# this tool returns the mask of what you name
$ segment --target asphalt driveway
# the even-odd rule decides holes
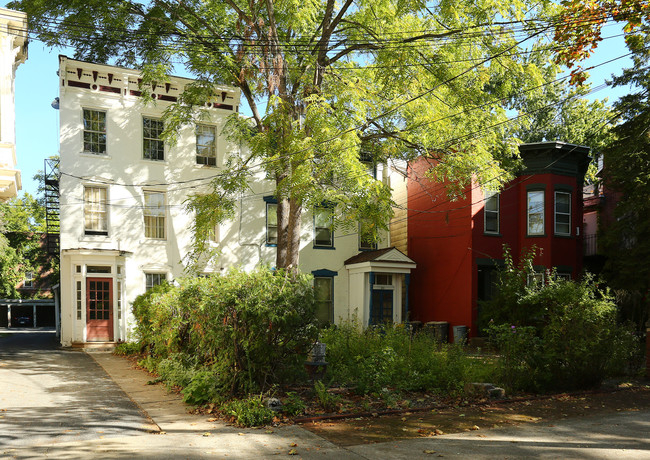
[[[13,330],[0,329],[0,457],[7,452],[5,448],[43,445],[139,434],[147,431],[151,426],[148,418],[110,378],[98,364],[87,354],[79,351],[67,351],[59,348],[54,331],[29,329]]]

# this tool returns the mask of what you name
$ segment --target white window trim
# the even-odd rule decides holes
[[[334,248],[334,221],[333,214],[329,208],[323,207],[316,207],[313,213],[313,248]],[[319,228],[326,228],[324,227],[316,227],[316,212],[329,212],[330,226],[329,228],[330,232],[330,242],[327,244],[321,244],[316,242],[317,230]]]
[[[168,227],[167,205],[167,195],[165,191],[153,190],[143,190],[143,215],[144,235],[146,240],[150,240],[163,241],[167,239],[168,232],[167,225]],[[160,217],[162,216],[150,215],[147,214],[148,209],[146,197],[149,194],[161,194],[163,199],[163,216],[162,214],[163,222],[162,229],[163,233],[163,237],[155,237],[147,236],[147,217]]]
[[[527,227],[526,231],[527,236],[545,236],[545,190],[529,190],[526,194],[526,207]],[[531,214],[529,204],[529,196],[534,193],[540,193],[542,198],[542,202],[541,217],[542,218],[541,225],[541,233],[531,233],[531,226],[530,218]]]
[[[500,193],[496,192],[488,191],[484,191],[484,227],[484,233],[489,234],[500,234]],[[487,230],[487,221],[488,213],[492,214],[496,214],[497,230]],[[496,211],[488,210],[487,205],[489,199],[496,199]]]
[[[149,291],[151,289],[155,286],[160,285],[162,281],[170,282],[168,278],[168,272],[146,271],[144,273],[143,271],[144,276],[144,280],[145,292]],[[149,287],[148,279],[148,275],[157,275],[158,277],[158,282],[157,284],[153,284]],[[159,278],[163,276],[163,279]]]
[[[556,190],[554,196],[555,199],[554,204],[554,231],[555,235],[566,236],[571,236],[571,214],[572,210],[571,203],[571,192],[559,190]],[[568,213],[558,212],[557,205],[558,201],[557,199],[558,195],[568,195],[568,202],[569,208]],[[568,215],[568,232],[562,232],[558,231],[558,215]]]
[[[163,123],[163,130],[164,128],[164,122],[160,116],[153,116],[142,114],[141,119],[141,147],[142,151],[141,155],[141,159],[145,161],[150,162],[163,163],[167,161],[167,148],[166,144],[163,139],[157,138],[145,138],[147,139],[156,140],[160,140],[163,144],[163,159],[146,158],[145,155],[144,140],[145,142],[144,121],[146,119],[152,120]]]
[[[93,185],[83,185],[83,230],[84,236],[108,236],[110,227],[108,201],[109,203],[109,191],[108,187]],[[86,189],[91,189],[104,190],[104,197],[103,210],[98,211],[90,209],[88,205],[92,204],[86,200]],[[86,217],[87,213],[103,213],[103,220],[105,223],[105,230],[97,229],[87,228],[86,223]]]
[[[81,114],[81,153],[88,156],[93,157],[97,157],[104,158],[108,156],[108,112],[106,109],[102,109],[98,108],[85,106],[86,107],[82,107]],[[84,111],[89,111],[100,112],[104,114],[104,129],[103,134],[105,137],[104,152],[94,152],[85,149],[85,133],[86,131],[94,133],[102,133],[102,131],[86,130],[84,120]]]
[[[217,129],[216,125],[201,123],[197,123],[195,127],[195,161],[198,166],[211,167],[218,167],[218,150],[217,148],[218,144]],[[199,127],[203,128],[207,128],[213,131],[214,135],[214,139],[212,149],[213,156],[209,156],[199,155],[198,149],[199,145],[199,138],[198,131]],[[214,165],[203,163],[198,163],[198,158],[200,157],[208,159],[210,158],[214,158]]]

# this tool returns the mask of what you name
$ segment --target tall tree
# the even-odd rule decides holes
[[[620,115],[620,123],[613,130],[615,138],[605,151],[604,173],[607,187],[621,194],[615,209],[615,219],[602,228],[603,249],[607,257],[605,272],[609,283],[612,287],[629,291],[638,299],[637,306],[629,315],[642,327],[650,314],[650,226],[650,139],[648,130],[650,120],[650,27],[644,26],[636,31],[634,39],[628,41],[628,46],[632,52],[634,65],[612,80],[614,85],[633,85],[635,92],[622,97],[613,107]]]
[[[53,279],[58,278],[58,264],[55,258],[49,257],[43,244],[43,234],[45,230],[45,209],[39,201],[28,193],[0,204],[0,297],[15,298],[19,296],[16,286],[23,279],[28,270]]]
[[[72,45],[79,59],[135,66],[144,70],[143,84],[163,81],[179,62],[196,81],[167,113],[166,131],[171,140],[178,127],[201,116],[199,108],[212,94],[215,82],[239,87],[252,117],[231,119],[230,136],[250,146],[250,155],[228,159],[225,172],[212,181],[213,194],[194,198],[188,208],[197,213],[195,255],[201,253],[211,227],[232,215],[238,194],[244,190],[251,173],[262,171],[275,182],[278,219],[277,267],[298,266],[301,213],[327,202],[339,226],[354,226],[363,217],[375,230],[385,228],[392,212],[389,187],[369,177],[359,159],[362,153],[377,162],[431,155],[440,161],[432,174],[466,184],[472,176],[493,186],[510,178],[502,163],[516,153],[516,146],[506,138],[504,102],[524,91],[533,91],[545,78],[537,66],[521,58],[551,26],[546,20],[552,2],[492,0],[442,0],[432,3],[416,0],[172,0],[133,1],[127,0],[19,0],[9,6],[28,12],[33,33],[50,45]]]

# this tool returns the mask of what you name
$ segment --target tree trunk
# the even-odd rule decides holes
[[[277,214],[278,228],[278,238],[277,243],[276,266],[279,269],[283,268],[286,269],[297,270],[299,261],[302,206],[296,199],[278,198]]]

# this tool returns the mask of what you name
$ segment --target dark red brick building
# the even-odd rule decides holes
[[[503,264],[503,245],[507,244],[516,259],[524,248],[538,247],[539,252],[534,262],[537,278],[542,279],[551,268],[555,267],[559,276],[575,278],[582,272],[583,238],[583,180],[589,161],[589,148],[560,142],[523,144],[519,148],[525,167],[517,177],[506,185],[500,193],[484,192],[477,184],[467,188],[462,199],[451,201],[447,198],[445,185],[426,181],[424,171],[431,165],[425,160],[411,165],[411,172],[408,187],[408,254],[417,264],[417,269],[412,272],[410,288],[410,319],[423,322],[444,321],[453,326],[462,325],[470,327],[470,336],[477,336],[478,301],[492,296],[497,271]]]

